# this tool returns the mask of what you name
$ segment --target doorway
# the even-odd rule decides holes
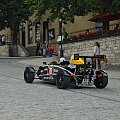
[[[43,24],[43,43],[46,41],[48,41],[48,21],[44,21]]]
[[[25,48],[25,27],[23,27],[22,30],[22,44]]]

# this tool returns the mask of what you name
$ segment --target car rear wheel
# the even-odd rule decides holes
[[[95,78],[94,83],[96,87],[97,88],[101,88],[101,89],[106,87],[108,83],[108,77],[106,76],[101,77],[103,78],[96,79]]]
[[[26,83],[31,83],[35,80],[34,79],[35,74],[34,76],[35,72],[34,69],[31,67],[26,67],[25,71],[24,72],[24,79]]]
[[[60,89],[65,89],[69,86],[70,82],[70,77],[68,76],[69,77],[65,76],[64,71],[58,71],[57,76],[56,82],[56,86]]]

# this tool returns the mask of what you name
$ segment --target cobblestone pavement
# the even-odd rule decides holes
[[[88,88],[75,88],[71,87],[65,90],[57,89],[58,88],[54,85],[44,83],[38,80],[35,80],[32,84],[28,84],[24,82],[23,77],[23,72],[25,68],[25,66],[28,66],[28,61],[30,63],[29,64],[34,63],[40,61],[42,62],[41,58],[37,61],[38,58],[35,59],[19,60],[15,59],[17,60],[0,59],[0,120],[120,120],[120,76],[119,71],[116,71],[108,70],[109,78],[109,82],[108,86],[104,89],[97,89],[93,86]],[[27,65],[25,63],[26,61]]]

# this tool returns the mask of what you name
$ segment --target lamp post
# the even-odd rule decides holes
[[[60,14],[59,19],[59,36],[61,37],[60,44],[60,58],[65,56],[63,54],[62,41],[62,16]]]

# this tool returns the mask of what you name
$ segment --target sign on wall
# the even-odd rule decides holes
[[[38,23],[40,22],[36,23],[36,40],[39,41],[40,41],[40,23]]]
[[[48,30],[48,34],[49,40],[55,39],[55,28],[50,29]]]

